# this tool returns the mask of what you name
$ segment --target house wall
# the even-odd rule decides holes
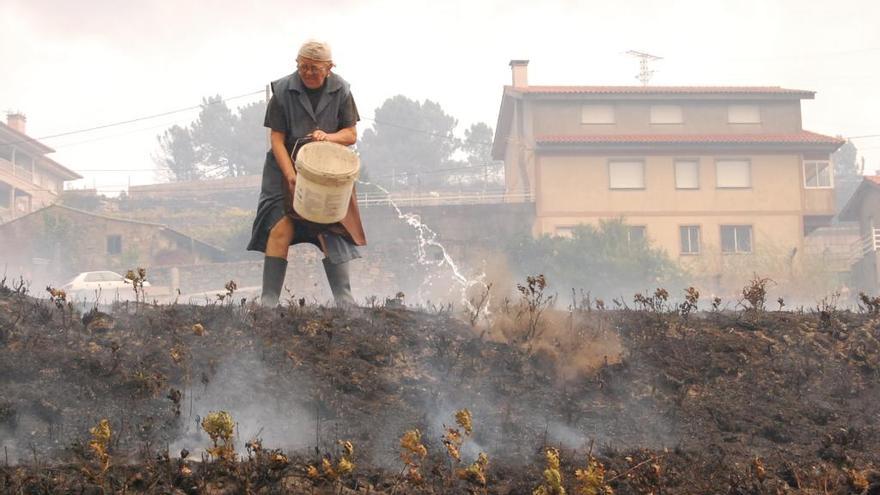
[[[677,214],[683,212],[706,214],[713,212],[764,211],[800,213],[802,185],[800,159],[798,155],[756,155],[745,153],[741,154],[658,155],[539,156],[538,197],[537,211],[539,217],[614,215],[626,215],[636,212],[649,212],[653,215]],[[645,188],[640,190],[614,190],[609,187],[609,161],[618,159],[644,160]],[[720,159],[746,159],[750,161],[752,187],[745,189],[716,189],[716,161]],[[700,189],[675,189],[674,161],[678,159],[699,160]]]
[[[805,190],[803,186],[802,157],[798,154],[682,154],[672,155],[541,155],[538,160],[536,219],[535,230],[537,234],[556,234],[560,229],[583,223],[595,224],[601,219],[624,217],[629,224],[645,226],[649,241],[689,267],[718,270],[723,262],[720,246],[720,226],[725,225],[752,225],[754,250],[784,254],[796,249],[803,253],[803,217],[805,213]],[[637,190],[611,189],[609,185],[609,161],[622,158],[643,160],[645,165],[645,188]],[[749,159],[751,166],[751,187],[742,189],[722,189],[716,187],[716,159]],[[676,159],[698,160],[699,166],[699,189],[676,189],[674,163]],[[699,255],[681,254],[679,226],[700,225],[702,250]],[[808,191],[827,196],[833,203],[833,189]]]
[[[558,134],[567,135],[590,134],[706,134],[793,133],[801,130],[800,100],[764,101],[695,101],[663,100],[647,101],[571,100],[534,100],[527,100],[534,113],[534,128],[536,134]],[[615,112],[615,124],[581,124],[581,113],[583,104],[613,105]],[[760,106],[761,124],[728,124],[728,104],[754,104]],[[657,104],[682,106],[683,124],[651,124],[650,113],[651,106]]]

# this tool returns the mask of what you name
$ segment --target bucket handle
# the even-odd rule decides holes
[[[291,162],[294,166],[294,169],[296,169],[296,162],[294,157],[298,149],[300,142],[303,142],[304,145],[314,140],[311,136],[307,136],[300,138],[296,139],[293,147],[290,153]]]

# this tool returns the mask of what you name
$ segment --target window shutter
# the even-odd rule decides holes
[[[720,188],[746,188],[751,187],[750,172],[750,163],[746,160],[720,160],[716,162],[716,185]]]
[[[677,105],[652,105],[650,111],[650,122],[653,124],[679,124],[683,123],[682,107]]]
[[[699,162],[692,160],[675,161],[675,178],[676,188],[681,189],[699,189]]]
[[[644,168],[644,163],[640,161],[611,161],[609,165],[610,188],[615,189],[641,189],[645,187]]]
[[[614,108],[612,105],[582,105],[582,124],[615,124]]]

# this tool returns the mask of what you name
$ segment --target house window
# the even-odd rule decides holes
[[[728,123],[735,124],[760,124],[761,120],[760,109],[758,105],[728,105]]]
[[[611,105],[583,105],[582,108],[581,124],[614,124],[615,122],[614,107]]]
[[[828,161],[804,161],[804,184],[806,188],[828,188],[832,187],[832,177],[830,165]]]
[[[681,255],[695,255],[700,253],[700,226],[680,226]]]
[[[751,187],[750,164],[749,160],[718,160],[716,163],[716,186],[719,188],[747,188]]]
[[[722,252],[727,254],[740,253],[751,253],[753,248],[752,243],[752,227],[741,225],[728,225],[726,226],[721,226],[721,238]]]
[[[644,162],[640,161],[609,161],[609,187],[612,189],[644,189],[645,185]]]
[[[650,124],[683,124],[683,118],[682,107],[677,105],[652,105],[650,109]]]
[[[676,160],[674,165],[675,169],[675,184],[677,189],[699,189],[699,162],[695,160]]]
[[[107,238],[107,254],[112,255],[116,255],[121,254],[122,250],[122,244],[120,235],[108,235]]]
[[[646,226],[627,226],[627,240],[629,245],[640,244],[645,242],[646,238]]]

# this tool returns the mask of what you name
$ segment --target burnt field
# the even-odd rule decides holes
[[[880,493],[880,314],[842,311],[827,303],[812,311],[718,310],[716,304],[672,305],[660,290],[612,311],[588,299],[563,312],[548,309],[531,294],[493,307],[493,324],[471,324],[448,308],[407,309],[396,303],[346,310],[296,304],[272,310],[256,307],[233,296],[212,306],[128,304],[106,312],[75,312],[64,302],[32,299],[23,288],[2,287],[0,297],[0,493],[230,493],[539,493],[543,494]]]

